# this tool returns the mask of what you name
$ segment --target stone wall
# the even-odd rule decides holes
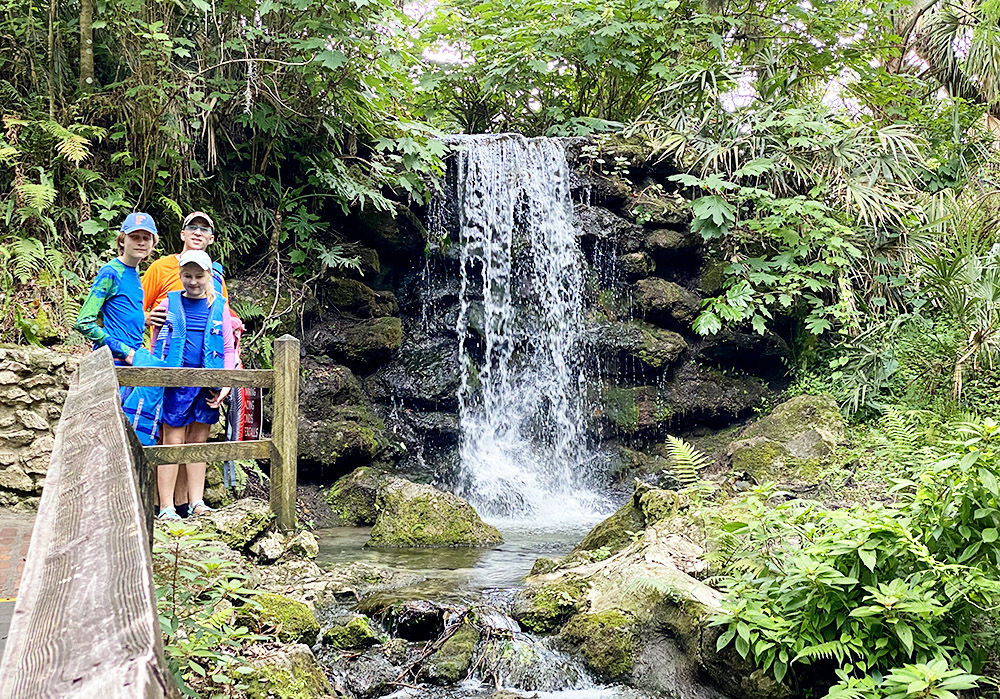
[[[47,349],[5,346],[0,346],[0,507],[37,507],[49,463],[55,429],[58,423],[71,376],[76,369],[78,358]]]

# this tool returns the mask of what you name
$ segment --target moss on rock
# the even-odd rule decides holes
[[[632,670],[635,660],[636,643],[635,622],[631,617],[617,610],[610,610],[595,614],[582,613],[572,617],[560,632],[559,638],[579,649],[588,667],[601,677],[612,679],[624,676]]]
[[[238,608],[237,621],[259,630],[274,628],[279,641],[286,643],[302,643],[311,644],[315,642],[320,630],[319,625],[312,610],[306,604],[281,595],[270,593],[263,593],[255,597],[257,607],[248,604]]]
[[[369,526],[374,524],[377,518],[376,501],[382,475],[370,467],[361,467],[336,481],[329,491],[326,498],[338,523],[344,526]]]
[[[619,264],[626,279],[631,282],[650,276],[655,270],[655,263],[648,253],[644,252],[634,252],[624,254],[619,257]]]
[[[700,311],[700,300],[697,295],[678,285],[660,278],[653,277],[639,280],[636,284],[636,297],[647,321],[668,326],[675,326],[688,330]]]
[[[430,659],[425,669],[426,676],[432,683],[444,685],[456,683],[465,677],[471,665],[476,646],[479,641],[480,633],[476,626],[464,621],[459,628],[447,639],[441,647]]]
[[[318,292],[320,298],[325,304],[363,318],[390,316],[397,314],[399,309],[395,295],[391,292],[381,291],[375,291],[358,280],[338,277],[333,277],[324,280]]]
[[[399,317],[388,316],[357,321],[338,319],[327,322],[314,324],[308,343],[310,348],[315,352],[325,353],[335,359],[352,367],[367,368],[382,363],[400,348],[402,339],[402,326]]]
[[[232,504],[208,514],[200,519],[203,523],[207,522],[216,531],[218,539],[232,548],[239,550],[245,549],[261,534],[265,531],[274,519],[274,515],[267,502],[253,498],[244,498]]]
[[[269,654],[253,663],[253,671],[245,677],[247,687],[245,691],[248,699],[313,699],[332,695],[333,691],[322,669],[318,664],[309,647],[301,644],[284,648]]]
[[[492,546],[502,542],[502,537],[497,529],[483,522],[468,502],[453,494],[440,491],[428,485],[418,484],[399,478],[387,479],[379,491],[376,504],[378,515],[366,547],[436,547],[459,546]]]
[[[645,526],[645,521],[642,513],[631,497],[619,510],[593,528],[576,547],[573,551],[592,551],[606,547],[612,552],[622,549],[632,540],[630,532],[641,531]]]
[[[372,412],[363,406],[343,406],[333,410],[328,419],[315,420],[299,415],[299,455],[303,460],[324,464],[342,472],[351,468],[365,465],[373,461],[387,443],[384,432],[384,423]]]
[[[368,648],[382,643],[383,639],[372,627],[369,619],[362,614],[354,617],[344,624],[336,625],[324,630],[322,638],[323,643],[342,650],[352,650]]]
[[[514,603],[513,617],[528,630],[537,633],[547,633],[555,630],[568,618],[586,608],[587,583],[579,578],[568,576],[551,583],[546,583],[540,586],[527,588],[519,592]]]

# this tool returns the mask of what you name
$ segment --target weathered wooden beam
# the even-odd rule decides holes
[[[83,359],[67,396],[56,433],[50,464],[0,670],[0,699],[39,697],[122,699],[176,697],[178,692],[165,663],[151,573],[151,557],[144,510],[128,428],[120,414],[120,398],[110,351],[104,347]]]
[[[272,444],[270,439],[233,442],[214,442],[197,444],[148,446],[144,448],[145,459],[152,465],[157,466],[163,464],[208,462],[238,459],[272,459]]]
[[[299,380],[299,339],[286,334],[276,340],[274,344],[273,361],[274,379],[272,433],[274,452],[271,461],[270,505],[276,516],[278,526],[286,530],[294,529],[296,525],[296,508]]]
[[[205,369],[198,368],[120,367],[116,369],[120,386],[207,387],[248,387],[269,388],[273,387],[273,372],[269,370]]]

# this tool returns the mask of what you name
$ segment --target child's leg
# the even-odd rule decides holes
[[[178,465],[178,470],[176,482],[174,490],[175,496],[175,505],[179,508],[185,507],[192,501],[189,497],[188,490],[187,465],[182,463]],[[185,513],[181,511],[182,516]]]
[[[161,509],[174,506],[175,489],[178,471],[178,464],[164,464],[157,467],[157,487],[159,499],[159,505]],[[162,422],[161,431],[163,445],[179,445],[184,443],[187,427],[174,427]]]
[[[187,463],[187,493],[189,497],[188,503],[193,504],[203,500],[205,485],[205,478],[207,466],[205,462]],[[186,443],[204,443],[208,441],[211,425],[196,421],[187,426]]]

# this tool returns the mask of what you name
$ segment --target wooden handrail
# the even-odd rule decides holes
[[[0,671],[0,699],[39,697],[91,697],[160,699],[179,695],[165,663],[152,579],[148,508],[152,506],[152,470],[146,467],[142,449],[121,413],[118,385],[110,351],[105,346],[81,361],[65,401],[56,436]]]
[[[274,384],[273,371],[269,370],[202,369],[194,368],[144,368],[118,367],[117,372],[119,386],[214,387],[220,386],[241,387],[272,388]]]

